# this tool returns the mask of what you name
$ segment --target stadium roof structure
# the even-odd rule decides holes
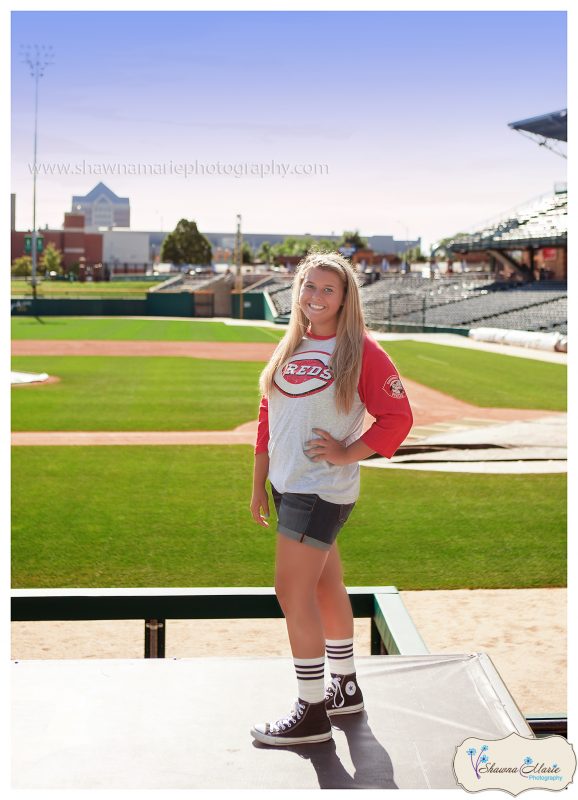
[[[509,126],[515,130],[521,130],[540,135],[546,138],[567,142],[567,109],[530,118],[516,122],[509,123]]]
[[[539,145],[544,146],[561,156],[566,158],[565,154],[548,144],[548,141],[567,142],[567,108],[559,111],[553,112],[514,122],[508,123],[509,127],[524,135],[528,135],[536,141]]]

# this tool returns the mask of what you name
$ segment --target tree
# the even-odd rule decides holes
[[[31,275],[32,269],[32,260],[30,256],[22,256],[13,260],[12,265],[11,272],[13,276],[22,277],[22,276],[26,277]]]
[[[319,251],[324,252],[334,252],[337,248],[337,244],[334,240],[326,239],[317,240],[317,247]]]
[[[253,252],[251,247],[247,241],[243,241],[241,251],[241,256],[242,264],[253,264]]]
[[[426,260],[422,253],[419,245],[409,249],[406,256],[408,261],[412,263],[422,263]]]
[[[40,266],[46,274],[52,271],[56,272],[57,274],[62,272],[62,252],[56,248],[53,243],[49,243],[45,249],[40,260]]]
[[[337,243],[337,248],[346,247],[352,247],[356,250],[368,248],[367,241],[361,237],[358,230],[353,231],[344,231],[341,240]]]
[[[168,262],[178,265],[183,264],[209,265],[212,260],[212,250],[211,245],[207,238],[199,232],[196,223],[185,219],[181,219],[174,230],[163,241],[161,248],[161,261]]]
[[[275,245],[270,249],[274,257],[295,256],[302,258],[312,249],[318,249],[318,241],[309,235],[303,238],[289,237],[285,238],[282,242]]]
[[[299,240],[294,237],[287,237],[281,242],[274,246],[277,255],[282,256],[300,256],[304,255],[307,249],[307,244],[305,240]]]
[[[259,258],[270,263],[287,256],[295,256],[301,258],[305,257],[310,252],[332,252],[336,250],[337,246],[336,242],[329,239],[317,239],[309,235],[302,238],[290,237],[285,238],[282,242],[272,245],[267,242],[262,244],[258,254]]]
[[[263,241],[257,253],[257,260],[264,262],[268,265],[272,262],[273,258],[272,253],[272,245],[267,241]]]

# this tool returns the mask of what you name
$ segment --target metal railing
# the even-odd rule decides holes
[[[167,619],[230,619],[280,618],[284,617],[273,587],[203,587],[182,589],[161,588],[125,589],[97,589],[13,590],[11,598],[11,621],[57,621],[112,620],[144,619],[144,658],[164,658]],[[354,617],[371,617],[371,654],[425,654],[429,652],[404,605],[396,586],[354,587],[348,589]]]

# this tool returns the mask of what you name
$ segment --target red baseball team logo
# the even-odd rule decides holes
[[[323,390],[333,383],[334,377],[328,366],[330,354],[320,351],[308,351],[296,354],[276,372],[275,385],[285,395],[293,397],[305,397]]]
[[[400,379],[397,375],[391,375],[385,382],[382,388],[389,396],[395,399],[400,399],[405,398],[406,394],[402,383]]]
[[[282,375],[290,384],[301,384],[313,377],[322,377],[326,381],[331,379],[331,374],[324,363],[317,359],[308,359],[297,363],[288,363],[282,370]]]

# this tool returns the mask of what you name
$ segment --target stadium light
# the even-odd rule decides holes
[[[33,176],[33,219],[31,245],[32,271],[32,285],[33,299],[36,300],[37,272],[37,241],[36,218],[36,192],[37,170],[37,129],[38,107],[38,94],[39,80],[44,74],[46,67],[54,63],[53,58],[53,50],[51,45],[21,45],[22,61],[30,67],[30,74],[35,83],[34,143]]]
[[[241,215],[237,213],[237,226],[235,242],[236,283],[236,288],[239,293],[239,318],[243,320],[243,289],[242,266],[242,248]]]

